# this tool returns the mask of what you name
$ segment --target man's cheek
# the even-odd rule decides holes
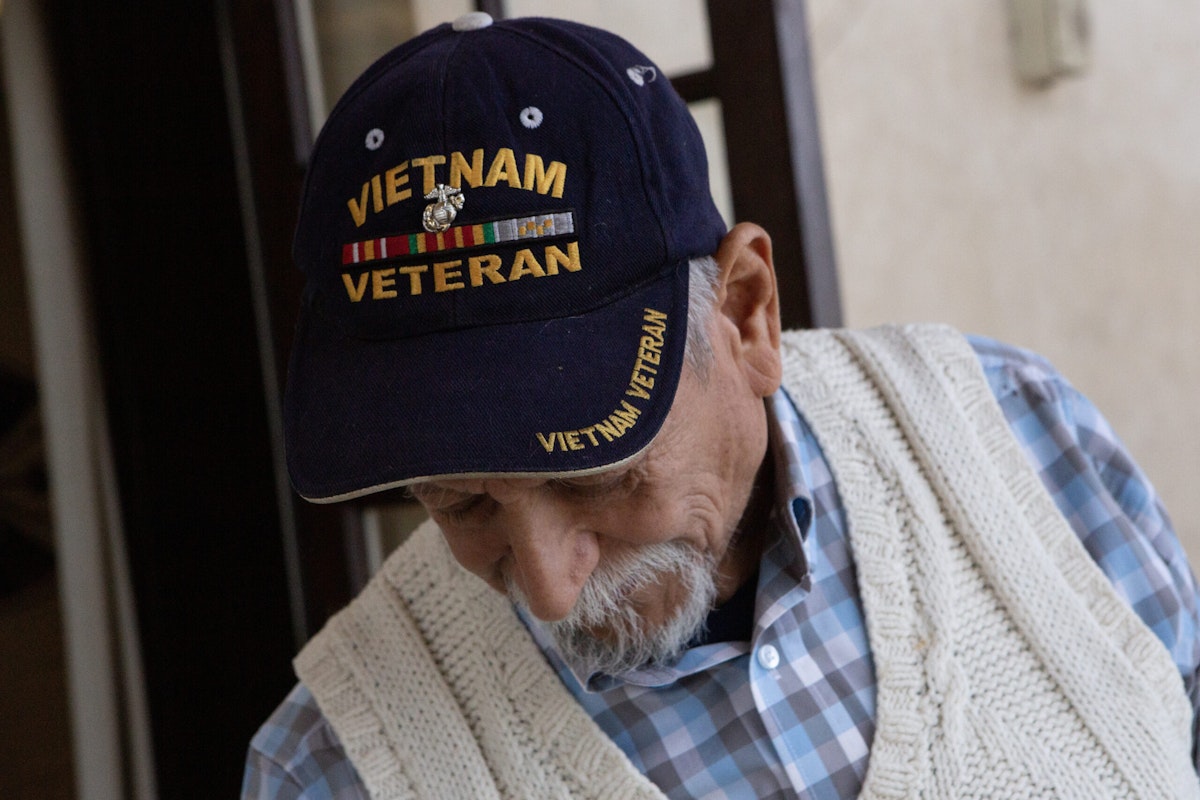
[[[494,556],[476,542],[471,542],[465,537],[446,535],[446,540],[450,550],[457,563],[469,572],[484,580],[490,587],[505,594],[505,585],[501,570],[501,560],[502,554],[498,553]]]

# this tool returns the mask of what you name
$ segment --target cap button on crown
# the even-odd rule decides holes
[[[453,30],[462,32],[482,29],[488,27],[493,23],[493,19],[488,13],[476,11],[463,14],[453,21],[452,26]]]

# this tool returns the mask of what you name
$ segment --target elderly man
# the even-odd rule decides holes
[[[244,796],[320,798],[481,797],[1200,797],[1192,744],[1200,653],[1194,580],[1154,493],[1095,409],[1038,357],[936,326],[781,334],[769,236],[751,223],[726,229],[709,196],[703,146],[684,105],[647,57],[606,32],[551,19],[498,22],[474,13],[403,44],[369,69],[335,108],[313,152],[295,246],[308,282],[285,399],[289,464],[297,491],[320,503],[406,486],[432,516],[295,660],[300,683],[251,743]]]

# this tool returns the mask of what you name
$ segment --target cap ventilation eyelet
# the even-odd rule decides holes
[[[452,26],[453,30],[463,32],[478,30],[488,27],[493,24],[493,19],[488,13],[477,11],[467,13],[460,16],[453,21]]]
[[[525,108],[520,112],[519,117],[521,124],[528,129],[536,129],[541,125],[544,117],[543,113],[538,107],[530,106]]]

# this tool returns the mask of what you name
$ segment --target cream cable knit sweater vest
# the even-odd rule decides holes
[[[784,335],[785,385],[820,438],[846,504],[878,682],[877,726],[863,798],[1200,798],[1190,758],[1190,710],[1179,676],[1163,646],[1124,604],[1080,545],[1013,439],[967,343],[948,328],[916,327],[853,333],[810,332]],[[294,665],[340,738],[374,798],[662,798],[573,700],[502,597],[456,566],[435,527],[426,524],[386,563],[379,576],[303,650]]]

